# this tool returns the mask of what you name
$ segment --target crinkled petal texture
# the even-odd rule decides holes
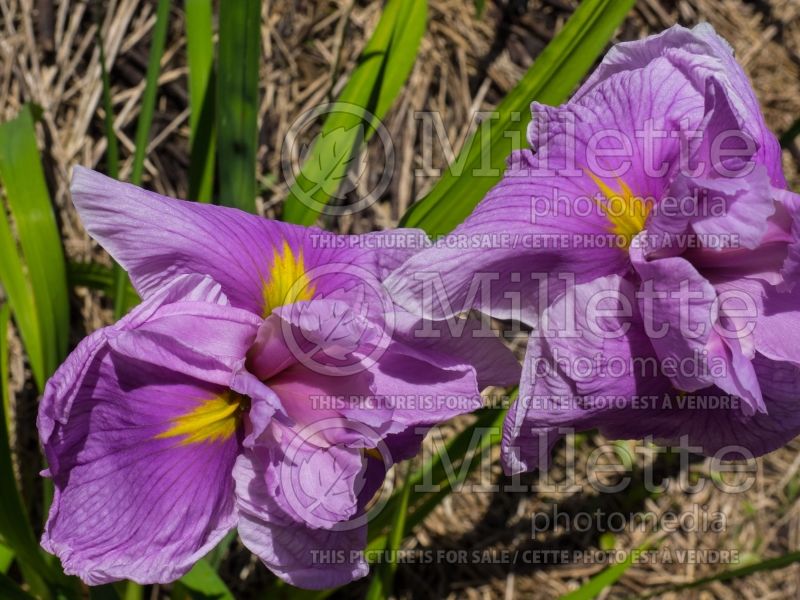
[[[643,227],[650,210],[670,212],[661,201],[667,196],[683,201],[698,189],[729,197],[730,217],[744,222],[737,235],[751,246],[774,209],[761,199],[785,187],[778,142],[766,127],[752,88],[727,43],[705,24],[691,30],[676,26],[657,36],[614,46],[598,69],[567,104],[556,108],[535,104],[528,138],[535,153],[525,149],[512,155],[505,177],[445,242],[412,256],[387,282],[397,300],[414,313],[439,319],[474,307],[499,318],[520,318],[534,327],[542,310],[573,280],[579,284],[610,273],[624,274],[629,268],[625,248]],[[760,168],[740,182],[711,180],[709,166],[739,176],[749,171],[734,159],[724,158],[721,165],[707,160],[687,187],[685,171],[698,168],[697,159],[713,149],[736,154]],[[697,232],[716,231],[717,223],[697,218],[694,224]],[[660,225],[684,230],[687,219],[678,214],[678,223]],[[641,202],[626,202],[632,196]]]
[[[165,283],[182,274],[205,274],[219,282],[232,305],[266,317],[277,306],[328,294],[357,285],[370,285],[373,279],[381,277],[414,252],[428,245],[427,237],[420,230],[402,230],[355,236],[342,236],[323,231],[270,220],[233,209],[171,199],[107,177],[91,170],[75,167],[71,187],[73,201],[87,230],[128,272],[137,291],[145,298]],[[341,277],[340,272],[349,268],[349,277]]]
[[[399,322],[375,321],[354,297],[318,298],[279,308],[264,321],[248,358],[248,367],[278,395],[288,418],[274,421],[237,462],[236,475],[240,516],[239,532],[245,544],[285,581],[302,587],[323,588],[341,584],[364,575],[367,569],[362,552],[366,539],[366,506],[379,490],[389,466],[414,454],[428,426],[482,407],[478,384],[507,384],[519,379],[519,364],[495,336],[478,338],[471,346],[437,324],[421,324],[405,315]],[[468,334],[480,329],[475,322],[462,324]],[[415,338],[422,328],[426,337]]]
[[[386,282],[396,299],[413,314],[438,320],[475,308],[500,318],[515,318],[534,327],[523,372],[519,401],[510,413],[506,431],[506,466],[513,471],[536,468],[558,436],[558,427],[599,428],[610,436],[634,438],[646,434],[673,441],[685,434],[712,453],[727,443],[739,443],[755,455],[768,451],[798,433],[786,388],[776,384],[777,373],[796,385],[797,348],[785,333],[794,329],[798,319],[796,291],[800,250],[800,197],[787,190],[777,140],[767,128],[753,90],[728,45],[707,24],[691,29],[676,26],[657,36],[616,46],[570,101],[557,108],[534,104],[528,136],[532,148],[512,154],[505,177],[444,243],[414,254]],[[558,319],[556,312],[577,309],[564,302],[578,294],[603,294],[614,287],[630,306],[629,325],[613,342],[587,329],[598,316],[598,305],[585,297],[582,308],[590,314]],[[590,358],[588,352],[622,361],[651,360],[658,369],[649,377],[631,374],[615,380],[592,368],[586,377],[564,369],[564,362]],[[633,400],[654,391],[678,402],[635,409]],[[717,395],[731,398],[726,408],[704,409]],[[621,399],[617,403],[596,402],[597,397]],[[563,328],[555,335],[547,329],[555,324]],[[578,336],[562,335],[574,327]]]
[[[242,354],[242,338],[222,320],[201,330],[190,327],[199,318],[212,319],[217,308],[207,304],[188,316],[179,305],[162,308],[158,319],[140,318],[134,331],[114,329],[106,334],[109,351],[136,357],[141,353],[187,377],[229,387],[254,399],[243,434],[235,473],[239,531],[244,543],[284,580],[304,587],[319,588],[342,584],[367,572],[361,551],[365,542],[364,513],[392,464],[414,454],[428,426],[481,407],[480,389],[489,385],[507,385],[518,381],[521,366],[489,328],[474,320],[454,320],[445,327],[398,309],[383,283],[390,273],[430,242],[420,230],[402,230],[357,236],[338,236],[318,230],[276,222],[226,208],[193,204],[162,197],[83,169],[75,169],[72,188],[74,201],[89,232],[128,270],[136,288],[149,303],[165,286],[187,275],[212,277],[230,304],[225,310],[244,312],[257,323]],[[319,556],[324,549],[347,551],[344,557]],[[183,333],[173,340],[176,325]]]
[[[648,69],[656,60],[665,59],[677,70],[683,72],[696,90],[702,93],[710,78],[722,84],[724,95],[729,98],[740,121],[745,124],[747,132],[758,144],[757,163],[767,165],[772,183],[778,187],[786,187],[781,165],[781,150],[777,139],[766,125],[760,106],[749,79],[735,59],[732,47],[705,22],[691,29],[675,26],[661,33],[642,40],[617,44],[608,53],[600,65],[575,95],[571,101],[580,101],[608,80],[617,81],[618,75]]]
[[[237,524],[232,471],[245,431],[263,431],[276,403],[267,387],[250,382],[251,402],[267,405],[256,412],[265,421],[242,423],[240,397],[229,389],[237,386],[236,372],[255,336],[259,320],[248,312],[230,307],[216,284],[198,276],[187,276],[158,291],[123,320],[84,339],[48,383],[40,408],[38,426],[56,491],[41,545],[61,558],[65,571],[93,585],[126,578],[142,583],[170,582],[181,576]]]
[[[621,72],[600,81],[571,102],[557,108],[534,104],[529,138],[535,153],[525,149],[512,155],[505,177],[440,247],[417,253],[389,279],[388,285],[399,302],[417,314],[439,319],[474,307],[500,318],[519,318],[535,327],[540,312],[572,282],[582,283],[607,274],[625,274],[629,264],[624,250],[631,234],[625,220],[612,215],[645,218],[648,201],[662,197],[679,165],[681,142],[677,137],[659,136],[658,132],[698,126],[704,114],[704,99],[684,71],[676,69],[663,57],[642,68]],[[629,192],[644,200],[627,211],[609,203],[609,194],[626,198]]]
[[[271,451],[265,448],[241,455],[235,469],[237,504],[240,516],[238,530],[243,543],[260,558],[270,570],[289,583],[304,588],[321,589],[339,586],[366,575],[368,567],[363,555],[366,539],[366,525],[362,522],[345,521],[326,527],[315,527],[296,516],[299,510],[311,520],[319,519],[318,513],[326,515],[323,519],[331,518],[349,504],[352,480],[361,470],[361,461],[351,453],[340,451],[340,456],[332,457],[330,451],[317,450],[309,452],[301,445],[291,452],[304,455],[287,457],[275,447]],[[315,492],[321,494],[310,501],[305,494]]]
[[[671,368],[657,355],[638,307],[634,283],[616,276],[609,276],[575,288],[576,336],[565,336],[564,315],[572,313],[563,297],[546,310],[545,321],[553,327],[553,333],[531,338],[524,366],[519,399],[512,408],[505,424],[503,443],[504,468],[510,473],[546,468],[550,452],[555,442],[567,433],[596,428],[611,439],[648,438],[665,443],[689,445],[693,451],[722,458],[737,458],[757,456],[776,449],[800,433],[800,413],[797,409],[797,391],[800,384],[800,367],[793,363],[774,361],[758,353],[748,365],[763,397],[761,410],[754,412],[749,401],[714,384],[694,393],[681,392],[671,381],[681,368],[704,368],[696,363],[675,364]],[[587,311],[589,303],[598,305]],[[726,364],[723,373],[730,373]]]
[[[519,379],[519,366],[512,353],[489,331],[479,336],[480,326],[472,320],[458,323],[463,329],[454,333],[440,323],[420,323],[406,315],[392,323],[374,321],[353,302],[327,299],[316,299],[280,308],[264,321],[249,357],[248,369],[265,382],[277,393],[288,416],[297,425],[306,426],[321,420],[336,418],[354,420],[373,429],[378,438],[401,432],[411,426],[432,424],[481,407],[479,389],[488,385],[509,385]],[[355,433],[330,431],[323,435],[331,443],[358,444]],[[374,441],[364,440],[361,446],[374,446]]]

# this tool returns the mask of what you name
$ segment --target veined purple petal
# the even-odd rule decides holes
[[[466,414],[482,407],[483,402],[479,394],[475,370],[470,364],[460,363],[449,356],[431,351],[424,353],[416,352],[414,347],[394,342],[373,369],[372,392],[379,408],[391,411],[390,433],[398,433],[409,427],[420,425],[430,425],[445,421],[459,414]]]
[[[109,178],[81,167],[75,167],[72,185],[73,200],[89,233],[128,271],[137,290],[145,298],[180,274],[207,274],[220,284],[232,305],[266,317],[276,306],[327,294],[342,286],[337,277],[337,265],[355,265],[378,277],[408,255],[429,243],[420,230],[406,230],[362,236],[339,236],[314,228],[307,228],[270,220],[229,208],[174,200]]]
[[[649,261],[643,257],[641,247],[634,242],[631,252],[632,263],[641,280],[639,309],[649,327],[648,335],[657,354],[662,361],[668,359],[678,362],[689,359],[697,360],[702,357],[717,318],[715,302],[716,294],[713,286],[699,274],[689,262],[681,257],[670,257]],[[697,377],[679,373],[671,379],[678,390],[695,391],[713,384],[713,380],[709,375]]]
[[[239,456],[234,472],[239,517],[238,530],[243,543],[264,562],[271,571],[290,584],[309,589],[321,589],[339,586],[366,575],[369,569],[362,553],[366,543],[366,526],[317,528],[296,517],[295,511],[287,511],[277,501],[274,489],[267,480],[272,465],[262,447]]]
[[[683,72],[701,97],[710,77],[720,82],[726,94],[731,100],[738,117],[758,144],[757,161],[766,167],[775,187],[786,188],[786,183],[782,172],[780,147],[776,138],[767,127],[750,81],[734,57],[732,47],[715,32],[709,24],[701,24],[691,29],[676,25],[659,34],[641,40],[617,44],[607,54],[600,65],[575,95],[572,101],[579,101],[604,82],[621,76],[626,73],[644,69],[662,57],[668,60],[675,69]]]
[[[61,558],[65,571],[93,585],[128,578],[145,584],[174,581],[190,569],[195,562],[213,548],[236,523],[230,474],[238,451],[237,436],[209,436],[203,443],[185,443],[182,437],[168,434],[176,422],[207,402],[224,402],[225,388],[199,382],[181,374],[125,357],[117,357],[105,346],[72,355],[47,387],[40,415],[40,430],[56,491],[42,542],[43,547]],[[68,415],[58,410],[61,400],[55,390],[65,387],[74,388]],[[53,412],[60,412],[58,421],[52,419]]]
[[[111,347],[118,354],[166,366],[190,376],[224,385],[230,385],[232,373],[242,368],[247,350],[255,339],[261,320],[250,312],[228,306],[196,301],[188,302],[183,301],[162,305],[143,323],[132,326],[123,320],[107,330],[106,336]]]
[[[531,335],[524,363],[518,399],[509,412],[504,425],[503,448],[504,464],[509,473],[547,467],[550,449],[562,435],[561,428],[593,428],[592,422],[606,414],[619,415],[621,409],[635,405],[638,396],[660,395],[673,391],[670,382],[661,372],[660,363],[642,326],[633,282],[618,276],[609,276],[575,287],[568,296],[562,296],[548,308],[544,316],[542,330]]]
[[[800,333],[800,287],[795,286],[791,291],[782,291],[757,279],[749,278],[743,278],[718,284],[717,288],[726,293],[733,292],[732,297],[743,297],[751,303],[750,310],[744,311],[739,322],[731,324],[730,329],[747,335],[738,336],[746,339],[742,342],[768,359],[779,362],[789,362],[800,366],[800,349],[794,341]]]
[[[685,443],[694,447],[694,451],[709,455],[722,451],[741,452],[737,456],[759,455],[774,449],[800,433],[800,418],[796,418],[796,387],[800,381],[800,368],[789,363],[772,361],[757,354],[752,363],[759,388],[763,390],[763,410],[753,411],[749,403],[713,385],[689,394],[675,389],[664,375],[664,364],[655,353],[635,311],[628,318],[607,321],[609,332],[626,323],[631,326],[624,337],[598,338],[586,324],[579,324],[580,338],[560,338],[556,335],[532,337],[524,365],[519,398],[510,411],[504,427],[503,448],[504,467],[510,473],[547,467],[552,446],[566,433],[597,428],[610,439],[636,439],[648,437],[667,444]],[[583,301],[616,285],[611,277],[576,289],[576,315],[583,315]],[[604,360],[598,363],[586,362],[589,370],[579,373],[579,360],[593,358],[599,350]],[[734,377],[743,377],[742,363],[734,358],[732,369],[725,372]],[[557,321],[563,307],[556,303],[549,311],[548,322]],[[633,287],[620,281],[620,292],[633,298]],[[630,373],[621,375],[614,363],[636,367]]]
[[[565,283],[560,274],[585,282],[610,271],[625,271],[627,258],[619,247],[587,247],[582,241],[610,237],[609,222],[600,211],[590,210],[579,219],[570,218],[575,208],[574,199],[586,193],[582,175],[579,182],[568,178],[547,177],[527,178],[528,169],[512,167],[503,179],[478,206],[468,219],[435,247],[416,254],[388,278],[386,284],[393,299],[402,307],[419,319],[442,320],[474,308],[500,319],[514,318],[534,326],[541,308],[563,291]],[[526,159],[512,159],[512,164]]]
[[[610,273],[625,274],[629,265],[625,248],[644,226],[649,204],[662,196],[679,167],[680,141],[673,136],[658,137],[658,132],[678,129],[682,121],[697,125],[703,119],[704,101],[681,72],[673,68],[666,59],[658,59],[646,69],[633,70],[599,82],[572,101],[556,109],[534,103],[529,135],[535,155],[526,150],[513,155],[504,178],[442,246],[416,254],[386,282],[396,300],[418,316],[439,319],[474,308],[500,318],[518,318],[535,327],[538,314],[566,287],[563,278],[571,278],[579,284]],[[657,133],[649,139],[641,134],[647,127]],[[620,210],[619,201],[630,203],[627,209]],[[444,306],[438,294],[444,296],[448,304]],[[543,287],[542,276],[549,275]]]
[[[236,522],[231,471],[245,435],[261,433],[276,408],[276,398],[261,382],[249,380],[237,371],[254,336],[259,320],[248,312],[229,307],[217,284],[202,276],[183,276],[157,291],[114,326],[99,330],[84,340],[48,382],[39,412],[38,428],[56,490],[42,545],[60,557],[66,571],[93,585],[126,578],[144,583],[169,582],[181,576],[231,529]],[[230,388],[249,394],[249,401]]]
[[[416,352],[420,357],[427,352],[437,355],[445,355],[459,363],[470,365],[476,370],[478,390],[482,390],[489,386],[513,386],[519,381],[521,367],[511,351],[502,342],[493,331],[477,318],[454,318],[441,321],[427,321],[418,319],[409,313],[398,311],[395,321],[395,337]]]

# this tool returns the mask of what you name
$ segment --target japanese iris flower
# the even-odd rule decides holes
[[[56,491],[41,545],[61,558],[66,571],[93,585],[124,578],[146,583],[175,581],[235,527],[243,543],[283,580],[303,587],[324,589],[365,575],[366,510],[394,461],[413,455],[427,426],[482,406],[478,389],[489,384],[506,384],[519,377],[519,364],[497,338],[464,341],[428,325],[437,335],[415,336],[418,320],[395,308],[381,286],[386,274],[426,242],[421,232],[411,230],[342,237],[315,229],[275,222],[227,208],[169,199],[76,167],[72,188],[73,200],[88,231],[124,266],[144,301],[121,320],[85,338],[47,384],[37,422]]]
[[[766,126],[753,90],[727,43],[706,24],[689,29],[678,26],[646,39],[616,45],[571,100],[558,108],[533,104],[528,136],[531,148],[513,153],[503,179],[444,243],[413,256],[386,282],[400,304],[432,318],[443,319],[466,308],[477,308],[501,319],[518,319],[532,327],[518,397],[505,422],[503,461],[509,473],[545,467],[552,445],[565,432],[597,428],[610,438],[689,443],[700,453],[766,454],[800,433],[800,286],[796,285],[800,260],[800,197],[787,189],[778,142]],[[439,295],[425,292],[435,279]]]

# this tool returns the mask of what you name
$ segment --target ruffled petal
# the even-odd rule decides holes
[[[602,62],[575,95],[572,101],[579,101],[607,81],[618,81],[624,74],[649,68],[651,64],[662,58],[670,62],[671,68],[684,74],[701,99],[709,79],[713,78],[720,82],[726,95],[731,99],[736,114],[758,146],[756,161],[767,168],[772,184],[785,189],[786,185],[782,170],[780,145],[765,123],[758,100],[749,79],[735,59],[730,45],[718,35],[710,24],[701,24],[691,29],[676,25],[659,34],[640,40],[617,44],[607,53]]]
[[[391,419],[387,424],[391,433],[398,433],[408,427],[440,423],[460,414],[466,414],[482,407],[483,403],[479,393],[475,368],[443,353],[433,351],[419,352],[416,348],[395,341],[381,357],[372,370],[372,392],[378,407],[390,411]]]
[[[691,263],[681,257],[669,257],[648,261],[643,255],[641,246],[635,242],[630,250],[633,265],[641,279],[638,299],[640,312],[645,322],[646,330],[654,348],[661,361],[669,361],[677,365],[684,361],[702,361],[707,344],[714,331],[717,316],[715,310],[716,291],[712,285],[695,270]],[[680,368],[671,379],[679,390],[692,391],[704,388],[714,382],[709,370],[704,374],[687,373]]]
[[[165,365],[172,369],[193,377],[223,385],[230,385],[232,373],[242,369],[248,349],[254,341],[261,319],[247,311],[209,302],[193,301],[182,301],[162,304],[143,322],[124,320],[106,330],[106,336],[111,347],[117,354],[147,361],[157,365]],[[161,292],[157,292],[151,299],[158,298]]]
[[[92,586],[126,578],[142,583],[163,583],[175,580],[188,571],[194,563],[216,545],[235,524],[233,486],[230,475],[238,450],[237,435],[222,435],[229,430],[223,422],[218,430],[208,430],[203,442],[189,443],[186,437],[171,434],[182,418],[210,402],[219,410],[229,407],[224,388],[199,382],[181,374],[113,354],[96,335],[67,360],[47,386],[39,420],[43,444],[55,486],[55,494],[42,542],[43,548],[59,556],[67,573],[77,575]],[[72,390],[68,411],[63,410],[64,399],[58,392],[65,389]]]
[[[649,206],[663,195],[680,165],[680,141],[674,136],[659,136],[659,132],[680,130],[684,121],[696,127],[705,115],[703,98],[680,71],[676,69],[663,57],[644,68],[621,72],[600,80],[560,108],[533,103],[534,118],[527,133],[535,154],[525,150],[512,155],[507,173],[464,223],[435,248],[418,253],[388,279],[388,286],[397,302],[419,317],[441,319],[474,308],[501,319],[519,319],[534,327],[539,313],[569,285],[563,280],[573,278],[577,285],[608,274],[624,274],[629,266],[626,250],[631,238],[643,228]],[[648,128],[653,135],[641,135]]]
[[[493,331],[477,318],[453,318],[441,321],[430,321],[420,320],[405,312],[398,311],[395,322],[395,338],[416,350],[419,355],[429,352],[440,355],[445,355],[459,363],[472,366],[477,374],[478,389],[482,390],[489,386],[507,386],[516,385],[520,379],[521,368],[515,356]]]
[[[179,275],[191,273],[208,275],[220,284],[233,305],[266,317],[276,306],[320,295],[326,295],[342,285],[337,273],[346,265],[360,266],[375,278],[429,242],[419,229],[361,236],[339,236],[314,228],[307,228],[270,220],[229,208],[170,199],[77,166],[73,172],[72,191],[73,200],[87,230],[128,272],[138,292],[145,298]]]
[[[625,272],[627,261],[625,253],[613,243],[608,220],[600,211],[593,209],[591,200],[581,203],[579,199],[597,192],[596,186],[588,189],[586,181],[592,181],[582,173],[577,177],[544,176],[533,170],[529,151],[524,151],[511,158],[512,166],[498,185],[494,187],[463,224],[430,249],[416,254],[387,278],[386,285],[393,300],[418,319],[441,320],[475,309],[500,319],[516,319],[534,326],[542,308],[564,290],[565,278],[586,281],[613,272]]]
[[[570,429],[595,427],[592,422],[606,414],[621,415],[620,410],[636,406],[640,399],[672,392],[672,386],[663,373],[649,339],[642,328],[633,283],[618,276],[609,276],[578,286],[567,296],[560,297],[545,313],[542,331],[532,333],[525,357],[518,398],[505,419],[502,445],[504,466],[508,473],[547,468],[551,447]]]
[[[366,526],[362,523],[344,523],[328,528],[317,528],[297,517],[294,511],[288,511],[277,501],[274,482],[268,481],[271,462],[263,447],[243,453],[237,461],[234,471],[239,518],[238,530],[243,543],[264,562],[269,569],[284,581],[296,586],[311,589],[320,589],[336,587],[365,576],[369,572],[363,553],[366,542]],[[318,479],[310,487],[317,487]],[[304,507],[303,514],[309,514]]]
[[[622,337],[601,340],[577,317],[580,338],[559,338],[556,333],[531,338],[524,366],[519,398],[510,411],[504,424],[503,463],[508,473],[546,468],[553,445],[566,433],[598,428],[608,439],[652,439],[667,445],[690,445],[693,451],[708,455],[720,452],[739,458],[744,454],[761,455],[782,445],[800,432],[800,419],[796,415],[796,391],[800,376],[800,368],[790,363],[773,361],[759,354],[751,360],[734,351],[729,359],[731,367],[719,378],[756,378],[755,385],[764,392],[762,405],[755,411],[749,401],[715,386],[709,386],[692,393],[681,392],[673,387],[635,312],[631,318],[606,320],[607,331],[615,331],[624,321],[632,325]],[[605,283],[594,282],[576,291],[576,315],[582,315],[585,303],[581,300],[613,287],[611,277]],[[560,306],[556,303],[549,311],[548,322],[557,323]],[[636,369],[626,375],[621,367],[627,364]],[[629,296],[632,290],[623,284],[619,289]],[[602,361],[596,362],[599,348],[602,352]]]
[[[274,398],[263,384],[246,380],[233,369],[242,362],[257,325],[252,314],[228,306],[217,284],[201,276],[183,276],[153,294],[114,326],[99,330],[82,341],[47,384],[38,417],[39,432],[55,487],[55,496],[42,541],[44,547],[60,557],[66,571],[93,585],[126,578],[145,583],[169,582],[183,575],[235,525],[231,471],[244,436],[264,429],[274,410]],[[247,387],[253,419],[243,413],[248,403],[229,388]]]

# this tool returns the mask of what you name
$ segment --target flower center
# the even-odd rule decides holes
[[[218,442],[228,440],[235,434],[241,419],[241,414],[249,408],[249,398],[229,390],[227,390],[217,395],[201,402],[189,412],[172,419],[170,428],[156,436],[160,439],[176,437],[182,437],[181,445],[210,442]]]
[[[281,250],[275,249],[268,279],[263,282],[262,292],[263,300],[262,316],[265,318],[271,314],[273,310],[281,306],[311,299],[315,290],[309,279],[305,269],[302,251],[295,254],[285,239]]]
[[[623,248],[627,249],[630,245],[633,238],[644,229],[646,221],[652,207],[652,201],[643,199],[635,195],[621,178],[616,179],[621,190],[615,191],[593,173],[586,171],[589,176],[597,185],[604,199],[604,202],[595,197],[595,201],[611,223],[610,230],[624,240]]]

